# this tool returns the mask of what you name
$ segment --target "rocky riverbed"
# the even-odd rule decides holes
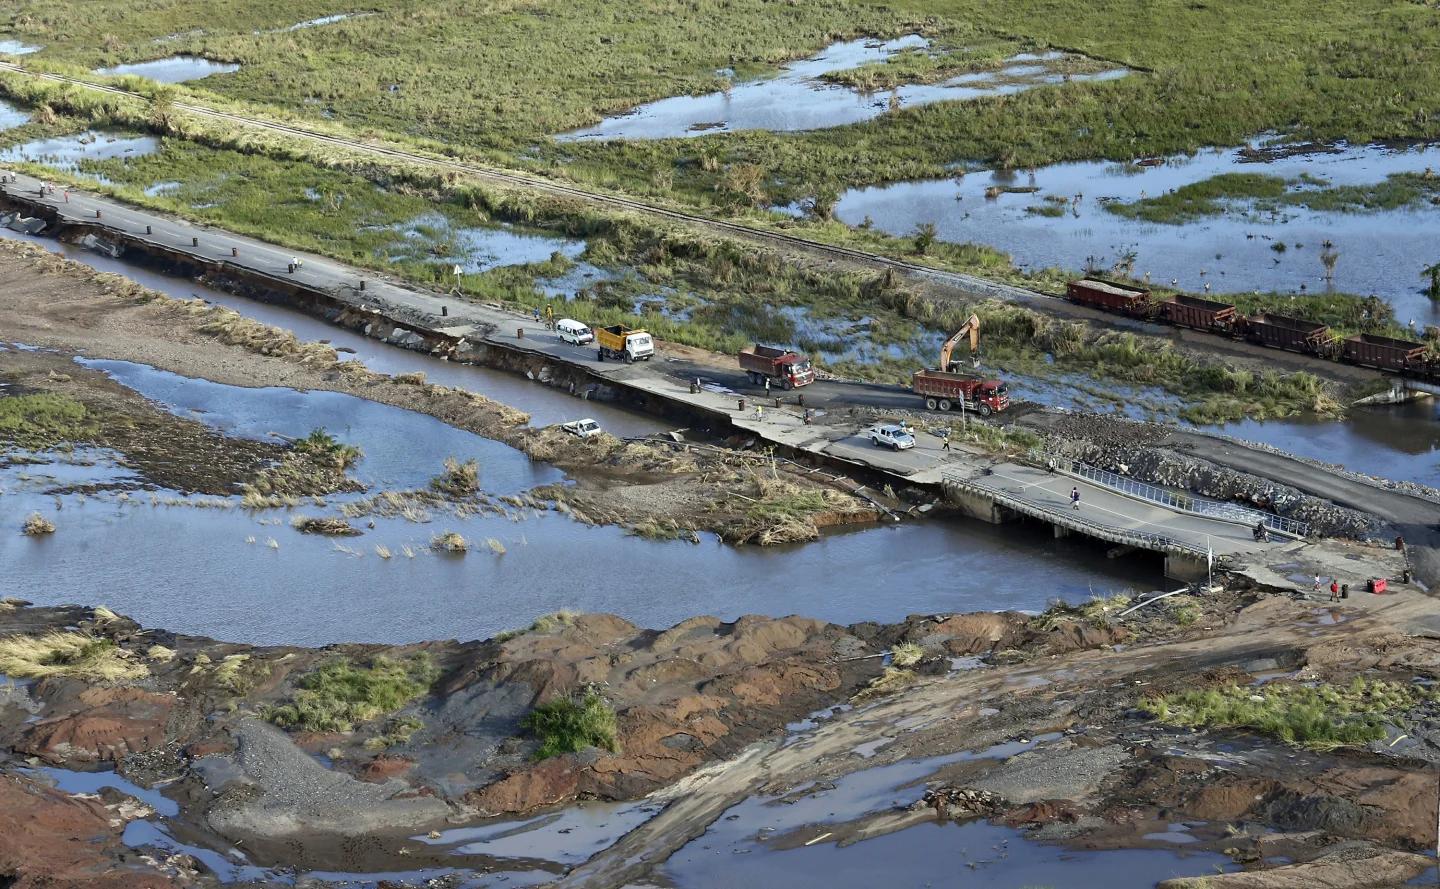
[[[328,885],[323,875],[402,874],[387,885],[464,885],[462,875],[488,869],[566,885],[615,886],[670,877],[687,886],[691,842],[716,843],[725,812],[769,823],[767,799],[794,805],[779,827],[727,837],[765,863],[820,844],[836,853],[928,824],[987,820],[1029,841],[1085,850],[1186,849],[1227,863],[1209,886],[1387,886],[1420,873],[1434,839],[1434,778],[1440,708],[1426,689],[1440,669],[1427,602],[1407,597],[1322,610],[1308,602],[1239,591],[1176,599],[1121,616],[1128,603],[1108,599],[1031,616],[1010,613],[916,616],[900,624],[840,626],[801,618],[691,619],[665,631],[645,630],[610,615],[555,614],[497,639],[398,646],[250,647],[144,628],[103,608],[0,606],[0,779],[0,873],[13,887],[68,886],[161,887],[282,882]],[[1296,688],[1333,688],[1348,703],[1358,680],[1366,695],[1395,694],[1373,740],[1283,739],[1263,727],[1177,726],[1154,702],[1199,689],[1249,688],[1256,701]],[[610,715],[611,732],[557,753],[533,713],[590,697]],[[633,799],[639,806],[611,810],[570,842],[574,813]],[[533,832],[528,855],[502,839]]]

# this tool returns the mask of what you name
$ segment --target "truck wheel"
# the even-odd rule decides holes
[[[597,350],[597,362],[604,362],[605,358],[605,349],[601,348]]]
[[[879,446],[880,444],[878,437],[872,436],[872,446]]]
[[[787,391],[794,388],[792,381],[788,378],[782,378],[781,383],[782,389]]]
[[[925,400],[925,405],[927,409],[933,411],[938,409],[938,401],[932,397]]]
[[[977,409],[982,417],[989,417],[992,413],[992,409],[988,404],[981,402]]]
[[[939,410],[949,412],[952,408],[952,403],[947,399],[942,399],[938,402]]]

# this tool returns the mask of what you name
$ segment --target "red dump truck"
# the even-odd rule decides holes
[[[1118,312],[1136,317],[1147,317],[1151,312],[1150,293],[1148,289],[1096,277],[1070,281],[1067,286],[1067,298],[1071,301],[1101,309]]]
[[[814,381],[815,375],[807,356],[793,351],[756,344],[750,348],[740,350],[738,357],[741,368],[746,371],[752,384],[761,385],[768,379],[775,385],[787,390],[807,385]]]
[[[1262,313],[1248,317],[1246,325],[1246,337],[1252,341],[1275,348],[1310,354],[1321,354],[1325,349],[1328,337],[1328,327],[1312,321],[1268,313]]]
[[[1007,388],[1002,381],[995,379],[982,379],[930,369],[915,371],[912,380],[912,391],[924,397],[926,407],[931,410],[958,410],[962,408],[975,411],[984,416],[1004,411],[1009,405]]]

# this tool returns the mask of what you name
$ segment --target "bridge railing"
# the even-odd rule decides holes
[[[1069,472],[1080,478],[1134,497],[1195,514],[1245,524],[1252,527],[1261,522],[1271,530],[1298,538],[1308,537],[1310,529],[1309,523],[1234,504],[1203,499],[1183,492],[1177,492],[1146,483],[1078,461],[1069,461]]]
[[[953,473],[945,473],[944,478],[945,485],[991,498],[997,503],[1020,513],[1047,520],[1102,539],[1162,552],[1178,551],[1202,558],[1212,555],[1207,549],[1164,535],[1106,524],[1064,508],[1038,501],[1024,495],[1008,491],[995,484],[988,484],[979,477],[967,477]]]

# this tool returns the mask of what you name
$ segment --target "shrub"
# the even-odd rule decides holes
[[[537,760],[580,751],[588,747],[594,747],[618,753],[616,712],[598,692],[591,687],[581,695],[578,701],[572,698],[557,698],[538,705],[522,720],[522,726],[540,740],[540,745],[532,757]]]
[[[894,666],[903,668],[912,666],[920,662],[924,656],[924,649],[919,645],[913,642],[905,642],[893,646],[891,650],[891,662]]]
[[[449,531],[431,538],[431,547],[438,551],[460,554],[468,552],[468,544],[464,537],[457,532]]]
[[[339,470],[348,469],[362,457],[362,451],[357,447],[340,442],[322,428],[316,428],[307,436],[296,441],[293,446],[294,450],[332,468]]]
[[[37,536],[55,533],[56,528],[54,524],[36,511],[28,516],[22,528],[22,533],[29,536]]]
[[[264,715],[268,720],[283,727],[319,732],[350,732],[359,724],[372,721],[395,712],[427,693],[440,673],[426,654],[416,654],[400,660],[377,655],[367,667],[343,657],[330,660],[298,680],[296,692],[288,703],[269,708]]]

